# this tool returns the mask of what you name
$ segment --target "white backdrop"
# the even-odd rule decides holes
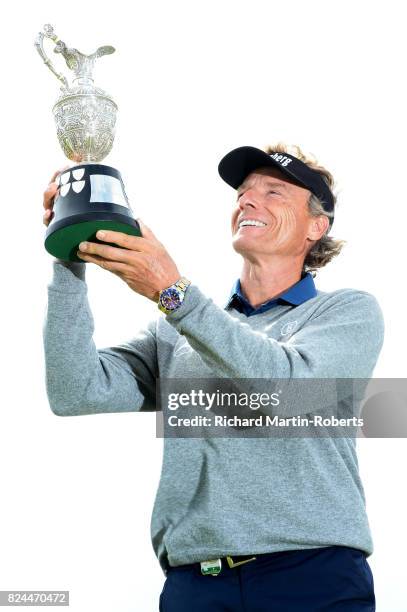
[[[59,418],[50,411],[45,393],[42,336],[47,284],[51,276],[51,258],[43,249],[42,194],[53,171],[66,163],[57,141],[51,110],[58,93],[58,82],[40,61],[33,44],[37,32],[49,21],[64,41],[88,54],[104,43],[115,46],[118,53],[98,60],[96,83],[110,92],[120,107],[114,151],[104,162],[120,168],[133,209],[165,243],[181,271],[221,305],[240,270],[241,261],[231,248],[229,220],[235,194],[217,175],[217,162],[231,148],[246,144],[262,147],[279,140],[298,144],[334,172],[339,188],[339,202],[332,235],[349,241],[342,254],[317,275],[316,286],[325,291],[351,286],[372,292],[382,305],[386,326],[385,344],[374,375],[378,377],[405,377],[405,224],[407,219],[404,174],[406,130],[405,22],[402,3],[362,1],[355,3],[292,0],[288,2],[220,0],[216,4],[181,1],[128,2],[71,2],[10,3],[3,13],[2,43],[2,200],[3,212],[2,389],[0,467],[2,499],[0,509],[0,589],[69,589],[73,612],[155,612],[164,577],[153,554],[149,536],[150,514],[161,468],[162,441],[155,438],[155,416],[135,413]],[[404,467],[407,459],[407,440],[360,440],[360,465],[376,550],[369,560],[375,576],[378,612],[401,612],[407,608],[404,572],[407,539],[402,511],[406,504]],[[88,264],[89,296],[96,323],[95,342],[100,347],[127,339],[157,314],[153,303],[135,294],[117,277]],[[51,44],[48,50],[61,70],[67,70],[61,57],[53,54]]]

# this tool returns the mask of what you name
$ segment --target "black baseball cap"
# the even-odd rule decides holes
[[[319,172],[312,169],[306,164],[296,157],[287,153],[272,152],[269,154],[262,150],[251,146],[242,146],[231,151],[223,157],[218,166],[218,172],[223,180],[235,189],[239,187],[250,173],[259,168],[268,166],[277,168],[295,182],[308,189],[313,193],[321,200],[324,210],[328,212],[334,212],[334,197],[329,187]],[[332,226],[333,217],[329,222]]]

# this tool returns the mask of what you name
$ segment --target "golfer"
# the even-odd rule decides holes
[[[135,411],[155,411],[160,408],[155,388],[157,378],[298,379],[370,378],[384,341],[383,315],[375,297],[366,291],[343,287],[330,292],[320,291],[314,284],[315,271],[340,253],[343,243],[330,236],[336,204],[332,174],[300,150],[279,144],[263,150],[246,146],[231,150],[219,163],[219,174],[237,193],[231,219],[232,246],[243,259],[242,271],[222,309],[200,290],[195,277],[187,278],[152,231],[141,221],[142,238],[108,230],[96,234],[102,243],[80,243],[77,254],[83,263],[53,260],[53,278],[48,287],[48,305],[44,329],[47,394],[52,411],[59,416]],[[163,468],[152,515],[151,534],[153,547],[166,578],[159,605],[162,612],[283,612],[374,611],[375,605],[373,578],[367,559],[373,550],[362,482],[359,475],[355,438],[335,437],[303,438],[164,438]],[[95,264],[120,277],[133,290],[161,309],[150,324],[122,345],[97,349],[92,338],[94,329],[85,276],[85,262]],[[57,191],[56,173],[44,195],[44,224],[52,219],[53,199]],[[214,269],[213,285],[219,282]]]

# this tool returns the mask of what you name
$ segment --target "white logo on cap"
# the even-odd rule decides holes
[[[287,156],[276,153],[272,154],[271,157],[277,161],[283,166],[285,167],[286,166],[293,160],[287,157]]]

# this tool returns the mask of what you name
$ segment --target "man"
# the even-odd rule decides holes
[[[81,259],[98,265],[122,278],[133,290],[157,303],[165,313],[126,344],[97,350],[92,342],[93,322],[86,294],[85,265],[54,261],[44,333],[48,398],[53,412],[60,416],[122,411],[157,410],[156,378],[222,378],[237,379],[370,378],[383,343],[383,317],[376,299],[367,292],[344,288],[329,293],[316,290],[310,271],[324,265],[340,251],[341,243],[327,235],[333,222],[335,202],[332,175],[297,151],[295,156],[280,145],[264,151],[243,146],[228,153],[219,164],[220,176],[238,192],[231,223],[234,248],[243,258],[243,270],[224,309],[217,306],[190,280],[183,278],[174,261],[148,227],[141,223],[143,239],[109,231],[97,235],[101,240],[118,245],[82,244],[77,252]],[[276,439],[228,438],[165,439],[163,469],[152,516],[152,544],[167,578],[159,602],[163,612],[218,611],[248,612],[324,612],[329,610],[364,611],[375,609],[373,578],[366,558],[373,550],[355,449],[355,440],[343,437]],[[56,186],[53,182],[44,194],[45,223],[49,222]]]

